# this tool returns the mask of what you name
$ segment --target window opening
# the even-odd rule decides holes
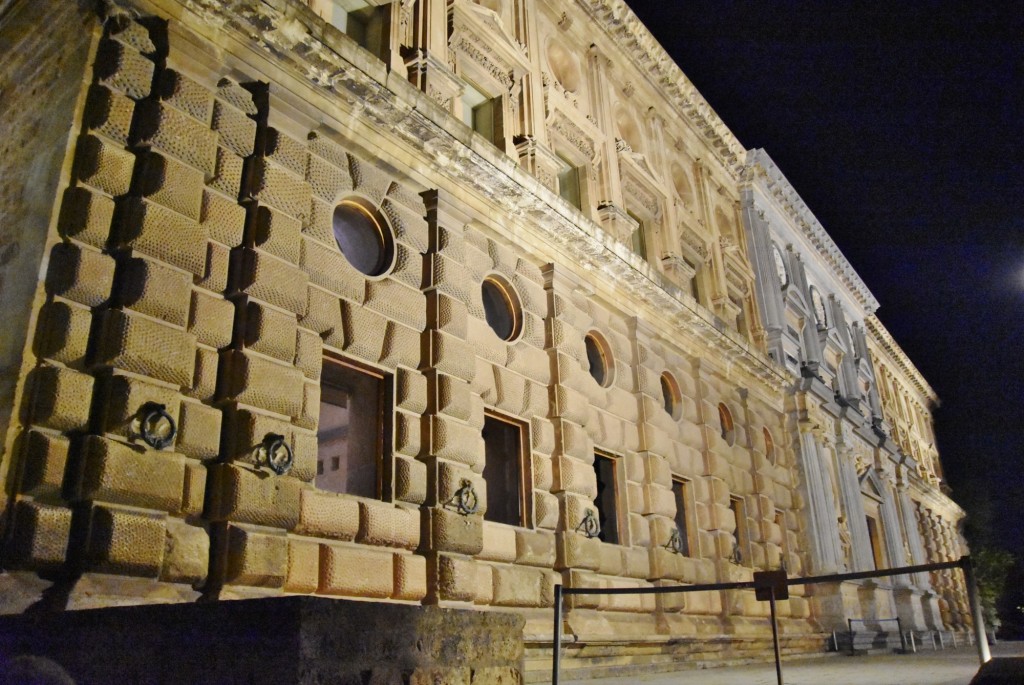
[[[747,530],[744,500],[740,497],[730,496],[730,508],[734,514],[735,522],[735,527],[733,533],[733,548],[731,556],[734,563],[739,564],[744,563],[745,558],[747,535]]]
[[[666,371],[661,376],[660,380],[663,399],[663,407],[667,414],[677,421],[681,416],[681,393],[678,385],[674,378],[670,373]]]
[[[581,187],[580,176],[580,169],[572,166],[567,166],[558,175],[558,181],[559,195],[565,200],[577,208],[582,209]]]
[[[601,530],[598,538],[605,542],[618,544],[620,540],[620,533],[618,521],[618,479],[616,458],[600,453],[595,453],[594,467],[597,478],[597,496],[595,500]]]
[[[488,412],[485,416],[482,434],[484,440],[485,460],[483,474],[487,489],[487,509],[484,515],[485,520],[517,526],[528,526],[526,514],[528,509],[523,477],[525,460],[524,447],[524,425]]]
[[[392,232],[383,216],[377,211],[367,206],[363,201],[356,199],[345,199],[335,207],[333,218],[333,231],[338,247],[352,266],[362,273],[369,276],[379,276],[389,270],[394,260],[394,245]]]
[[[680,553],[685,556],[691,556],[691,534],[689,522],[689,504],[691,493],[691,484],[687,481],[680,479],[672,479],[672,491],[674,496],[676,507],[675,523],[679,532],[680,548]]]
[[[390,414],[388,382],[385,376],[337,360],[325,359],[322,371],[320,409],[317,437],[318,446],[316,486],[323,490],[379,499],[381,495],[386,430]]]
[[[867,515],[866,521],[874,566],[875,569],[885,568],[886,564],[885,559],[878,522],[874,517]]]
[[[611,370],[612,366],[611,357],[606,344],[594,333],[590,333],[584,339],[590,374],[601,387],[608,387],[611,383]]]
[[[522,329],[522,310],[519,298],[514,289],[505,279],[493,275],[484,279],[481,286],[482,302],[487,323],[500,339],[509,342],[519,337]]]
[[[720,423],[720,433],[721,437],[728,445],[732,446],[735,441],[735,430],[733,420],[731,413],[724,403],[720,403],[718,407]]]

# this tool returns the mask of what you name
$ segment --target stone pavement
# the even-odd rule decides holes
[[[928,650],[909,655],[833,656],[787,661],[783,662],[784,685],[968,685],[979,668],[977,652],[973,646],[962,646],[955,650],[934,651]],[[561,681],[565,684],[587,685],[777,685],[774,662],[764,664],[736,667],[726,667],[580,681]],[[1006,642],[993,645],[992,652],[994,657],[1024,657],[1024,643]]]

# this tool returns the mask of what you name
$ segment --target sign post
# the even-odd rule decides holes
[[[777,683],[777,685],[784,685],[781,661],[781,654],[778,631],[778,625],[776,609],[776,600],[786,600],[789,596],[786,570],[755,572],[753,576],[756,600],[769,602]]]

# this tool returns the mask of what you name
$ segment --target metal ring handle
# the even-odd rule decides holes
[[[599,536],[601,531],[601,526],[593,509],[587,509],[583,518],[575,529],[578,533],[582,529],[583,534],[588,538],[595,538]]]
[[[454,494],[449,502],[454,503],[459,514],[465,516],[475,514],[479,509],[479,498],[471,482],[465,479],[461,481],[461,486]]]
[[[682,544],[681,535],[678,526],[674,527],[669,539],[665,546],[665,548],[676,554],[682,554]]]
[[[140,425],[139,432],[141,437],[146,444],[155,449],[163,449],[173,442],[177,429],[174,419],[168,412],[165,405],[157,403],[145,403],[140,410]],[[163,421],[170,427],[164,431],[158,430]]]
[[[294,455],[284,436],[279,434],[267,433],[261,444],[262,457],[261,462],[277,475],[285,475],[291,470],[294,460]]]

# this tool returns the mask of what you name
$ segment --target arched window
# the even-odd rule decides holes
[[[720,403],[718,407],[720,423],[720,433],[722,438],[728,445],[732,446],[735,441],[735,429],[733,419],[731,413],[728,408],[724,403]]]

